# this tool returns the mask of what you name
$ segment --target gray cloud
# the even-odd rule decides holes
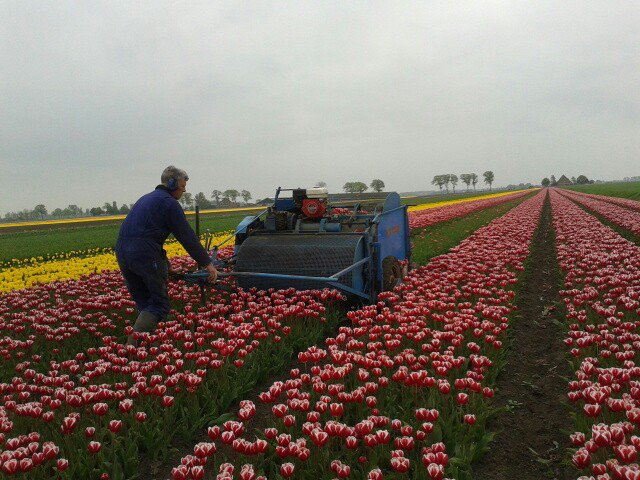
[[[0,112],[0,162],[10,181],[0,194],[0,212],[29,208],[41,202],[52,208],[74,203],[87,207],[113,200],[130,203],[155,185],[163,167],[172,162],[190,172],[189,191],[209,193],[213,188],[247,188],[257,197],[270,195],[276,186],[305,186],[324,179],[334,191],[348,180],[382,178],[390,190],[430,190],[430,179],[437,173],[494,170],[498,185],[539,180],[554,173],[607,179],[639,174],[640,61],[637,5],[625,2],[232,2],[57,2],[4,2],[0,8]]]

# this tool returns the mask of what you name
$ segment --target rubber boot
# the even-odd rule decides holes
[[[142,332],[153,333],[157,327],[158,317],[154,314],[147,311],[141,311],[139,314],[133,327],[134,332]],[[127,345],[132,345],[136,347],[138,346],[138,341],[135,339],[133,334],[128,336]]]

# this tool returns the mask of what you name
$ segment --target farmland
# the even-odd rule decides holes
[[[0,265],[9,263],[13,259],[28,259],[34,257],[39,260],[47,259],[53,255],[68,254],[75,256],[95,253],[100,250],[112,248],[115,243],[123,216],[103,219],[84,219],[80,222],[71,220],[56,222],[36,222],[8,225],[0,223]],[[247,215],[259,213],[263,208],[259,207],[255,209],[245,209],[241,212],[211,210],[201,215],[200,226],[202,232],[209,230],[214,233],[225,232],[234,228]],[[454,195],[441,195],[429,197],[408,197],[402,202],[413,205],[437,204],[492,194],[489,192],[475,194],[470,192]],[[187,216],[195,229],[195,216],[192,214]]]
[[[139,348],[123,345],[136,314],[111,250],[119,225],[69,226],[1,234],[3,260],[0,302],[0,400],[0,471],[8,478],[167,479],[348,478],[359,479],[640,478],[638,464],[640,409],[639,372],[635,362],[640,309],[640,203],[633,202],[634,192],[617,190],[619,199],[600,191],[545,189],[479,197],[440,198],[412,207],[409,215],[414,267],[395,289],[381,293],[374,304],[350,308],[336,290],[209,291],[203,299],[198,288],[176,280],[168,288],[174,310],[153,336],[145,336]],[[221,233],[234,227],[244,213],[205,217],[200,227]],[[176,242],[166,247],[174,269],[195,269],[195,265]]]

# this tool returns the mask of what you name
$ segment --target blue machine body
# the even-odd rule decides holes
[[[378,266],[377,270],[378,276],[378,280],[382,281],[382,265],[383,259],[391,256],[398,259],[409,260],[411,253],[410,233],[408,217],[408,206],[400,204],[400,198],[398,194],[394,192],[388,195],[382,211],[377,217],[377,238],[378,256],[377,254]]]
[[[234,234],[236,243],[233,257],[218,260],[216,247],[211,258],[218,267],[232,266],[232,271],[219,273],[221,277],[234,276],[238,285],[244,288],[285,288],[293,286],[299,289],[316,288],[335,288],[366,303],[376,302],[378,292],[394,287],[410,266],[411,250],[407,205],[401,205],[400,196],[394,192],[375,197],[373,204],[369,201],[369,211],[363,213],[364,200],[346,204],[326,204],[326,210],[321,217],[308,218],[300,207],[305,198],[305,189],[285,190],[278,187],[273,205],[256,216],[247,216],[238,225]],[[190,274],[191,281],[206,278],[206,271]],[[280,198],[282,191],[294,191],[293,198]]]

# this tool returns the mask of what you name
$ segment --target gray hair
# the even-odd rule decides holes
[[[164,169],[161,176],[161,183],[166,186],[167,186],[170,180],[173,179],[177,182],[184,180],[189,180],[187,173],[183,170],[171,165]]]

